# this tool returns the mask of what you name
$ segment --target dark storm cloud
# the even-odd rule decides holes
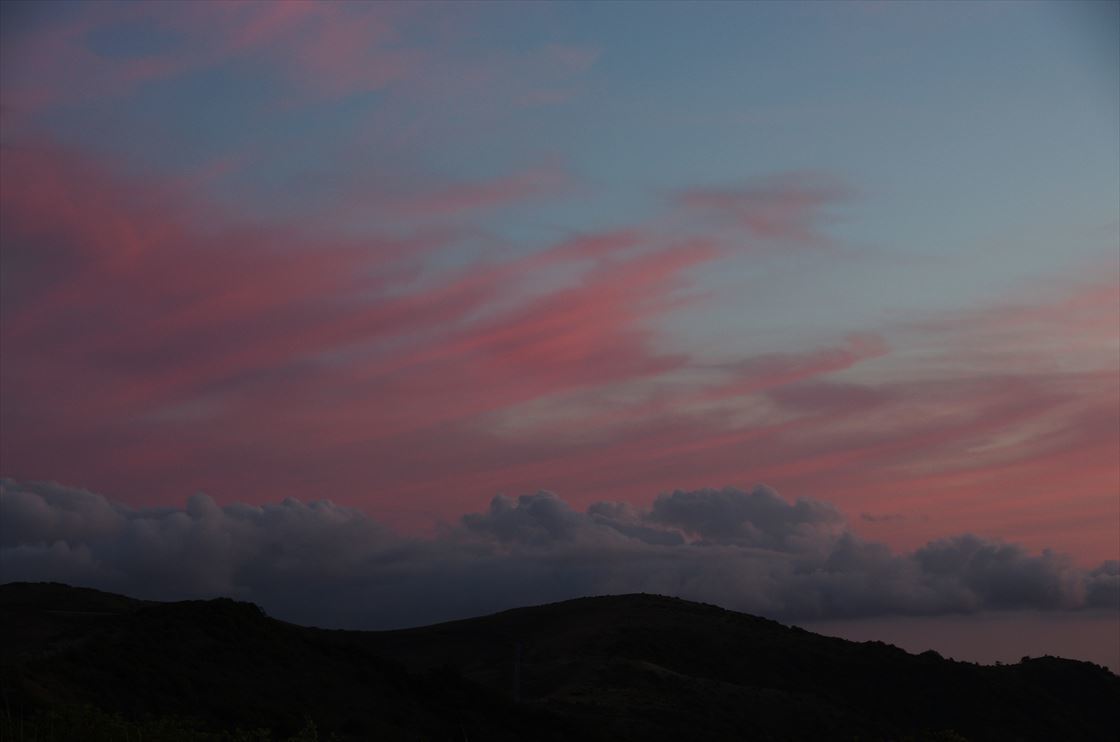
[[[324,501],[305,503],[292,499],[262,506],[218,505],[206,495],[193,495],[182,509],[136,509],[112,502],[101,495],[57,485],[4,480],[0,492],[0,575],[3,580],[58,580],[160,600],[227,595],[257,602],[276,617],[320,625],[379,628],[425,623],[584,595],[643,591],[675,595],[787,620],[903,614],[922,615],[1013,608],[1052,610],[1115,606],[1120,592],[1120,568],[1115,561],[1085,572],[1051,551],[1034,556],[1021,547],[965,535],[933,542],[911,554],[895,555],[884,545],[859,539],[832,505],[807,499],[789,503],[769,488],[680,491],[658,497],[648,510],[623,503],[599,502],[581,513],[548,491],[514,498],[496,497],[485,512],[464,515],[459,524],[431,539],[402,538],[360,512]]]

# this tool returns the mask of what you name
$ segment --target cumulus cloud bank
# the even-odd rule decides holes
[[[53,484],[0,480],[0,577],[4,580],[58,580],[157,600],[229,595],[258,603],[274,616],[303,623],[354,628],[391,628],[481,614],[511,607],[588,595],[642,591],[669,594],[790,621],[897,614],[928,615],[1007,609],[1070,610],[1120,607],[1120,562],[1109,561],[1089,571],[1050,551],[1032,555],[1021,546],[964,535],[934,541],[910,554],[894,554],[884,545],[859,539],[833,505],[811,500],[787,501],[770,488],[679,491],[657,497],[647,509],[624,503],[598,502],[581,513],[550,492],[494,498],[485,512],[464,515],[458,524],[429,539],[407,538],[388,530],[361,512],[324,501],[220,506],[203,493],[190,497],[184,508],[130,508],[94,493]]]

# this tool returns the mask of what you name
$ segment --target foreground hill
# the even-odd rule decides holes
[[[83,738],[94,739],[106,725],[144,739],[235,739],[230,730],[243,729],[240,739],[313,738],[312,721],[320,738],[469,740],[890,739],[996,740],[1117,739],[1114,709],[1120,705],[1120,677],[1089,663],[1047,657],[994,667],[949,661],[931,652],[915,656],[889,645],[828,638],[759,618],[683,600],[647,595],[586,598],[427,627],[393,632],[330,631],[301,627],[271,619],[253,605],[227,600],[152,603],[65,585],[16,583],[0,586],[5,724],[33,724],[37,740],[64,739],[63,731],[84,723]],[[100,710],[75,712],[84,703]]]

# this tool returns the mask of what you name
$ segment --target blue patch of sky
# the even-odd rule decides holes
[[[486,4],[470,29],[440,52],[468,59],[498,49],[521,55],[554,43],[598,49],[601,56],[585,75],[572,75],[572,100],[554,105],[480,104],[455,96],[446,101],[400,96],[394,91],[276,106],[290,92],[277,73],[233,63],[138,87],[127,99],[104,99],[54,117],[51,125],[67,139],[157,168],[180,170],[212,158],[247,153],[251,166],[216,184],[220,193],[268,216],[312,211],[358,182],[418,174],[455,181],[486,180],[552,160],[567,164],[586,190],[537,206],[496,210],[483,226],[528,251],[570,234],[642,223],[663,213],[673,192],[693,185],[735,185],[756,176],[793,171],[825,171],[850,183],[858,193],[826,231],[846,246],[832,252],[744,258],[696,273],[721,293],[718,311],[701,307],[673,323],[679,333],[701,338],[753,331],[777,335],[788,327],[824,333],[866,328],[901,308],[935,311],[979,302],[1105,253],[1110,242],[1080,236],[1097,226],[1116,222],[1120,192],[1119,103],[1102,83],[1117,76],[1091,7],[1038,3],[933,4],[929,3],[567,3],[554,5]],[[99,32],[87,40],[100,54],[141,57],[175,42],[126,25]],[[415,127],[421,145],[399,146],[393,128]]]

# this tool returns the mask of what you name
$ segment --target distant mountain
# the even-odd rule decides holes
[[[60,584],[12,583],[0,586],[4,739],[48,740],[63,739],[158,739],[532,740],[1117,740],[1120,677],[1091,663],[1046,657],[998,667],[949,661],[930,651],[917,656],[879,642],[859,643],[821,636],[764,619],[678,599],[643,594],[579,599],[427,627],[391,632],[332,631],[297,626],[269,618],[257,606],[227,599],[159,604]]]

